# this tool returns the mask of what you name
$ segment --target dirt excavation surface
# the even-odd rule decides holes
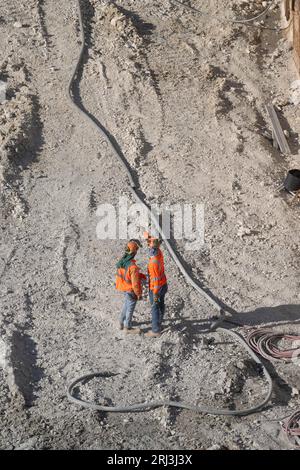
[[[66,90],[80,52],[81,40],[77,1],[15,0],[0,3],[0,80],[6,84],[6,100],[0,103],[0,297],[0,449],[287,449],[292,448],[278,421],[300,408],[300,362],[264,361],[274,383],[271,401],[261,412],[242,417],[208,415],[182,409],[163,407],[141,413],[102,413],[84,409],[68,401],[66,394],[68,384],[76,377],[94,371],[105,371],[106,377],[92,380],[75,389],[76,396],[110,406],[157,400],[183,401],[195,405],[235,410],[257,405],[267,393],[267,382],[246,350],[225,332],[200,333],[217,313],[185,280],[163,246],[169,287],[164,333],[158,339],[127,335],[118,330],[118,318],[123,299],[114,288],[115,265],[124,251],[125,240],[100,240],[97,236],[97,209],[100,204],[118,205],[120,196],[131,198],[126,173],[105,138],[69,102]],[[252,18],[270,2],[228,0],[126,0],[118,1],[80,0],[87,43],[73,89],[73,99],[108,130],[129,162],[148,204],[205,204],[205,245],[190,251],[183,239],[174,244],[192,275],[224,303],[229,319],[246,326],[266,327],[274,332],[300,334],[299,224],[300,205],[291,204],[291,195],[278,190],[289,168],[300,168],[299,145],[300,122],[298,80],[290,46],[281,27],[280,8],[275,0],[266,16],[246,25],[232,22],[236,18]],[[267,136],[272,128],[264,104],[274,103],[288,136],[292,155],[282,156]],[[146,332],[151,326],[149,301],[140,301],[133,320]],[[137,258],[145,273],[148,253],[144,247]],[[243,333],[245,328],[226,322],[226,328]]]

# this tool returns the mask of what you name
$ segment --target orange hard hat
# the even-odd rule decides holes
[[[138,241],[134,240],[130,240],[127,244],[127,250],[130,252],[137,252],[140,246],[140,243]]]

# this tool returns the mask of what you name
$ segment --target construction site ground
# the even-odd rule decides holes
[[[125,240],[99,240],[97,236],[97,206],[106,203],[118,206],[120,196],[130,198],[127,176],[103,137],[69,103],[66,90],[81,44],[76,0],[11,0],[0,5],[0,79],[7,84],[6,101],[0,104],[0,183],[1,187],[0,252],[0,449],[290,449],[290,444],[277,419],[290,414],[300,406],[300,362],[265,362],[275,384],[271,402],[261,412],[243,417],[217,417],[174,408],[161,408],[141,413],[118,414],[87,411],[67,401],[66,386],[79,375],[96,370],[108,372],[107,379],[94,379],[79,389],[81,397],[104,404],[128,404],[150,400],[170,399],[218,408],[240,409],[258,403],[266,392],[266,384],[247,353],[227,335],[217,332],[203,336],[204,321],[217,314],[186,282],[164,249],[169,287],[164,335],[157,339],[126,335],[118,329],[118,318],[123,299],[114,288],[115,264],[124,251]],[[205,204],[205,246],[191,252],[180,239],[176,244],[191,273],[228,306],[234,321],[286,333],[300,333],[299,224],[300,205],[290,203],[292,196],[278,190],[289,168],[299,168],[300,96],[292,50],[284,31],[272,30],[280,24],[280,10],[276,2],[264,18],[246,25],[232,22],[234,18],[247,18],[262,10],[267,2],[227,0],[125,0],[119,1],[81,0],[87,38],[84,58],[74,86],[74,98],[112,134],[139,178],[140,186],[149,204]],[[291,147],[291,156],[282,156],[265,135],[271,129],[264,104],[276,104]],[[151,327],[149,301],[138,302],[134,320],[145,332]],[[146,271],[147,249],[139,252],[137,260]],[[227,327],[242,333],[243,329],[227,323]]]

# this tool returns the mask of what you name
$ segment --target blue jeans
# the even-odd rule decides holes
[[[120,324],[123,324],[125,328],[131,328],[132,318],[135,308],[137,300],[135,294],[126,291],[125,296],[125,300],[122,311],[120,317]]]
[[[161,331],[161,325],[164,317],[165,309],[165,294],[166,294],[168,290],[168,286],[166,283],[165,285],[161,287],[157,295],[158,299],[158,302],[154,302],[154,296],[153,291],[149,290],[149,297],[151,306],[152,324],[152,330],[155,334]]]

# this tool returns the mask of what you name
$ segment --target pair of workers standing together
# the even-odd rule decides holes
[[[141,273],[139,267],[136,263],[135,257],[141,245],[138,240],[130,240],[127,245],[125,253],[117,264],[116,287],[117,290],[124,292],[125,300],[120,317],[120,327],[126,334],[141,334],[141,329],[132,327],[132,319],[137,301],[142,299],[142,282],[148,280],[149,286],[149,298],[151,306],[152,326],[152,330],[146,333],[145,336],[150,337],[159,337],[161,333],[162,323],[165,310],[165,295],[168,289],[167,281],[164,268],[164,260],[162,252],[160,249],[161,240],[151,237],[146,231],[145,236],[146,237],[149,251],[148,276]]]

